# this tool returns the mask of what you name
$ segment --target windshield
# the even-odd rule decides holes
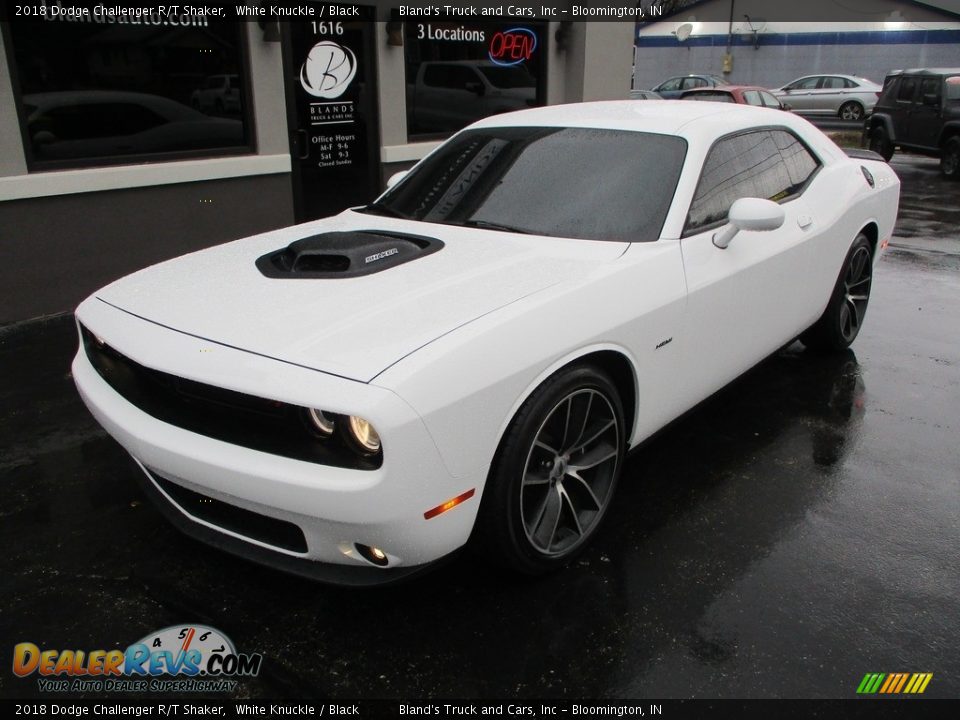
[[[686,150],[686,141],[675,136],[606,129],[535,127],[508,127],[471,130],[458,134],[418,165],[405,179],[364,211],[436,223],[498,229],[556,237],[624,242],[657,240],[676,188]]]

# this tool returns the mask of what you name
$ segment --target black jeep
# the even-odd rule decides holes
[[[866,119],[864,127],[864,144],[889,161],[896,147],[939,158],[942,173],[947,177],[960,178],[960,68],[949,69],[933,68],[893,71],[885,79],[883,89],[872,114]]]

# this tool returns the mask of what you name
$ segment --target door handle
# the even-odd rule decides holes
[[[295,133],[298,152],[297,159],[304,160],[309,158],[309,138],[306,130],[301,129],[297,129]]]

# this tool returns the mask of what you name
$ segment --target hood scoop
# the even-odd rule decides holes
[[[344,232],[329,232],[301,239],[293,242],[285,248],[271,252],[258,258],[256,265],[262,274],[268,278],[293,279],[299,278],[316,279],[352,278],[376,273],[428,255],[441,249],[445,245],[439,239],[401,233],[367,230]]]

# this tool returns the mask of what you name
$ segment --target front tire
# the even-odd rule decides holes
[[[860,233],[849,250],[827,307],[820,319],[799,338],[809,349],[832,352],[839,352],[849,347],[858,335],[866,313],[872,284],[873,252],[871,243],[864,233]]]
[[[960,137],[953,137],[944,144],[942,152],[940,166],[941,172],[945,177],[953,179],[960,179]]]
[[[855,101],[848,101],[840,106],[838,113],[839,118],[843,120],[859,121],[863,119],[865,113],[864,108],[861,104]]]
[[[625,454],[625,427],[622,403],[615,385],[604,372],[588,364],[566,367],[543,383],[523,404],[503,437],[488,478],[474,533],[474,543],[485,556],[502,565],[525,574],[541,574],[563,566],[583,550],[596,533],[611,503]]]

